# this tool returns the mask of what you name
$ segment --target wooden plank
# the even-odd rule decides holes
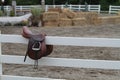
[[[77,59],[63,58],[51,58],[45,57],[43,58],[38,61],[39,63],[39,65],[50,66],[56,66],[67,67],[82,68],[91,68],[106,69],[120,69],[120,61],[116,61],[104,60],[96,60],[82,59]],[[34,60],[32,60],[28,58],[27,58],[26,62],[22,61],[24,60],[24,56],[14,56],[6,55],[2,55],[2,61],[3,63],[16,64],[27,64],[32,65],[34,64]]]
[[[46,36],[46,44],[58,45],[73,46],[84,46],[99,47],[120,47],[120,39],[110,38],[93,38],[79,37],[64,37],[50,36]],[[0,37],[0,42],[5,43],[26,43],[27,45],[28,40],[24,38],[20,35],[3,35],[3,33]]]
[[[2,54],[1,45],[1,41],[0,44],[0,80],[1,80],[2,70],[2,58],[1,60]],[[1,32],[0,30],[0,34],[1,36]]]
[[[64,79],[56,79],[46,78],[34,77],[21,76],[17,76],[5,75],[0,76],[2,77],[1,80],[66,80]]]
[[[28,40],[24,38],[20,35],[9,35],[4,34],[0,35],[0,42],[5,43],[26,43],[27,45]]]

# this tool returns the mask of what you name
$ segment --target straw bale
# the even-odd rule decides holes
[[[48,12],[57,12],[61,13],[62,12],[60,8],[50,8],[49,7]]]
[[[102,17],[98,17],[95,21],[94,19],[94,25],[100,25],[113,24],[120,24],[120,16],[110,16],[104,17],[106,16]]]
[[[47,21],[56,20],[56,21],[59,20],[59,13],[57,12],[46,12],[44,13],[43,14],[43,21]]]
[[[118,10],[117,15],[120,16],[120,11],[119,12]]]
[[[45,26],[50,27],[55,27],[59,25],[59,21],[55,21],[57,20],[53,21],[55,20],[51,21],[45,21],[43,22],[43,26],[44,26],[47,27]]]
[[[97,24],[95,23],[97,19],[98,21],[98,13],[94,12],[85,12],[85,14],[84,14],[87,21],[87,23],[92,25]]]
[[[101,23],[102,25],[109,24],[109,20],[108,19],[110,18],[106,17],[101,17]]]
[[[72,26],[72,20],[70,19],[65,18],[61,18],[59,22],[59,26]]]
[[[92,25],[101,25],[102,21],[101,17],[98,17],[97,19],[93,21],[94,24]]]
[[[79,11],[81,12],[76,12],[75,18],[85,18],[85,12]]]
[[[59,15],[60,18],[69,18],[65,15],[67,14],[61,13]]]
[[[88,25],[86,23],[86,19],[84,18],[74,18],[73,20],[72,18],[73,24],[73,26],[79,26]]]
[[[111,24],[115,24],[115,22],[116,18],[112,16],[108,18],[108,23]]]
[[[67,9],[69,8],[64,8],[63,10],[62,8],[62,13],[66,15],[68,18],[73,19],[75,17],[76,13],[71,10]]]
[[[120,24],[120,16],[118,16],[120,15],[116,16],[116,21],[115,19],[116,24]]]
[[[118,24],[120,21],[120,17],[118,16],[109,16],[105,17],[101,17],[102,20],[102,24]]]

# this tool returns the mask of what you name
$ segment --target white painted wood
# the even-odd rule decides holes
[[[58,45],[73,46],[84,46],[99,47],[120,47],[120,39],[110,38],[93,38],[79,37],[64,37],[50,36],[46,36],[46,43],[49,44]],[[3,33],[0,37],[0,42],[5,43],[28,43],[28,40],[24,38],[20,35],[3,35]]]
[[[0,37],[0,42],[5,43],[26,43],[27,45],[28,40],[24,38],[20,35],[10,35],[2,34]]]
[[[21,6],[16,6],[16,10],[18,11],[22,11],[27,10],[25,11],[30,11],[31,8],[36,7],[40,7],[40,5],[34,5],[36,6],[30,5],[32,6],[26,5],[25,6],[19,5]],[[58,6],[62,9],[63,9],[65,5],[45,5],[46,9],[45,11],[48,11],[49,8]],[[90,9],[91,12],[91,9],[93,9],[97,12],[100,12],[100,5],[90,5],[91,6]],[[68,6],[72,7],[73,6],[77,6],[78,7],[77,10],[82,10],[80,9],[84,10],[82,8],[86,9],[85,8],[84,6],[86,5],[80,5],[81,6],[77,5],[72,5],[70,6],[69,4]],[[5,10],[9,10],[8,9],[10,10],[11,6],[4,6]],[[75,9],[69,8],[73,10]]]
[[[21,76],[15,76],[5,75],[0,76],[3,78],[0,80],[66,80],[64,79],[56,79],[46,78],[34,77]]]
[[[72,10],[79,10],[77,11],[81,10],[84,10],[85,9],[85,5],[68,5],[68,8]],[[88,6],[88,7],[91,12],[91,8],[93,12],[93,10],[96,12],[100,13],[100,6],[102,5],[92,5]],[[66,5],[56,5],[54,6],[57,6],[61,7],[62,10],[65,6]],[[46,5],[48,7],[46,11],[50,8],[53,7],[54,5]],[[73,7],[77,6],[76,7],[76,8]]]
[[[38,61],[39,66],[55,66],[66,67],[83,68],[89,68],[106,69],[120,69],[120,61],[104,60],[97,60],[83,59],[79,59],[63,58],[52,58],[44,57]],[[66,37],[50,36],[46,36],[46,43],[49,44],[56,45],[73,46],[84,46],[101,47],[120,47],[120,39],[112,38],[94,38],[78,37]],[[27,57],[27,59],[25,63],[24,60],[24,56],[7,55],[2,55],[1,46],[0,44],[0,72],[1,70],[0,75],[0,80],[58,80],[58,79],[41,78],[27,77],[18,76],[2,75],[2,63],[15,64],[27,64],[32,65],[34,64],[34,60],[31,60],[31,59]],[[28,43],[28,39],[23,38],[21,35],[9,35],[4,34],[0,35],[0,43],[19,43],[26,44]],[[64,80],[65,79],[61,79],[59,80]]]
[[[120,6],[116,6],[110,5],[109,8],[109,14],[116,13],[119,11],[120,11]]]
[[[78,37],[46,37],[46,42],[49,44],[57,45],[61,45],[76,46],[85,46],[100,47],[120,47],[120,39],[116,39],[104,38],[92,38]]]
[[[38,61],[39,63],[39,65],[50,66],[58,66],[67,67],[82,68],[92,68],[107,69],[120,69],[120,61],[116,61],[104,60],[96,60],[82,59],[77,59],[63,58],[51,58],[45,57],[43,58]],[[23,62],[24,58],[24,56],[14,56],[6,55],[2,55],[2,61],[3,63],[16,64],[27,64],[32,65],[34,64],[34,60],[32,60],[28,58],[27,58],[26,62]]]
[[[2,54],[1,45],[1,41],[0,44],[0,80],[1,80],[2,70]],[[1,36],[1,32],[0,30],[0,34]]]

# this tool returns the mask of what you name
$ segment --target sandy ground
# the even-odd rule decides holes
[[[96,69],[92,69],[74,68],[54,67],[46,66],[39,66],[38,72],[34,70],[32,65],[29,66],[25,65],[16,65],[4,64],[3,69],[3,73],[9,75],[27,76],[40,77],[61,78],[60,79],[62,78],[70,80],[120,80],[120,70],[110,70]],[[101,26],[84,26],[66,27],[30,27],[30,29],[34,32],[43,32],[50,36],[62,36],[87,37],[95,37],[114,38],[120,38],[120,25],[105,25]],[[50,56],[51,57],[56,57],[69,58],[88,59],[92,59],[116,60],[120,60],[120,48],[108,48],[100,47],[102,48],[92,47],[79,47],[61,46],[54,46],[54,50]],[[2,44],[2,48],[3,54],[18,55],[25,55],[25,50],[26,52],[27,45],[19,44]],[[2,34],[21,34],[22,31],[22,27],[20,25],[19,27],[15,26],[14,27],[10,26],[3,26],[5,27],[0,27],[0,29],[2,32]]]

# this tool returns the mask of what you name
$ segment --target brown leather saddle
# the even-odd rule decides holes
[[[29,28],[25,26],[24,25],[23,30],[22,36],[28,39],[29,39],[27,51],[25,56],[24,61],[25,62],[28,55],[31,59],[35,60],[34,67],[35,68],[39,67],[38,66],[38,59],[39,59],[50,54],[53,50],[53,45],[46,45],[45,40],[45,38],[46,34],[34,34],[28,29]]]

